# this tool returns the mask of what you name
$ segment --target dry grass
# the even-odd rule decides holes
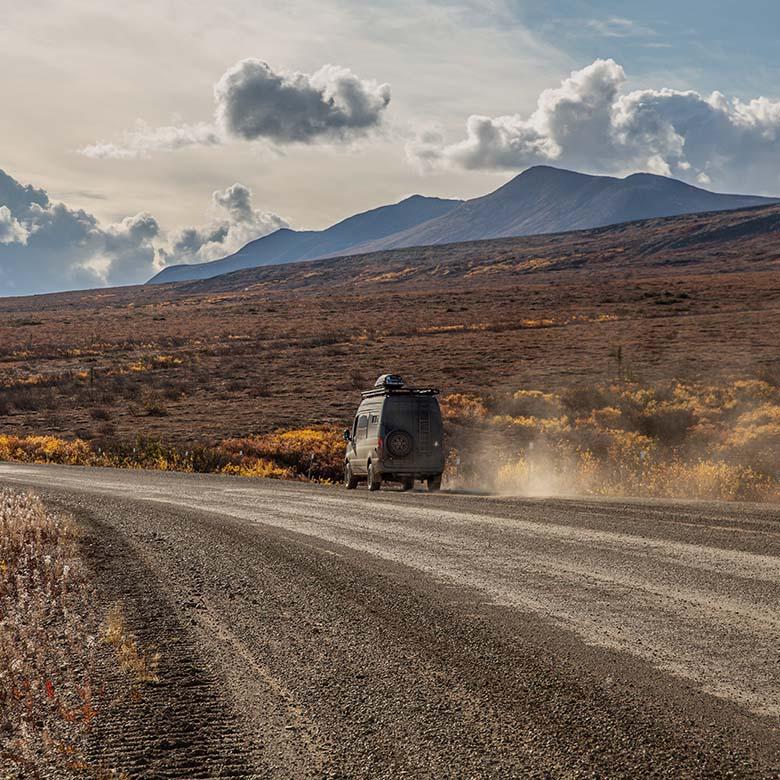
[[[582,456],[582,478],[572,484],[568,465],[564,482],[586,491],[658,493],[686,482],[694,495],[770,495],[778,451],[773,441],[777,400],[758,396],[780,383],[780,351],[774,334],[780,330],[780,284],[776,232],[731,230],[757,214],[695,215],[562,236],[543,236],[389,252],[377,256],[262,268],[192,285],[119,289],[0,300],[0,459],[333,480],[339,477],[343,447],[337,433],[350,423],[362,388],[387,371],[402,373],[410,383],[436,385],[449,397],[444,416],[467,473],[482,432],[491,437],[488,455],[502,448],[497,467],[524,457],[530,441],[555,468]],[[644,452],[641,479],[632,466],[637,452]],[[675,385],[680,397],[666,397],[660,390]]]
[[[187,449],[162,444],[158,441],[139,438],[130,443],[114,442],[112,446],[101,446],[79,438],[68,440],[53,436],[39,436],[19,437],[0,434],[0,460],[28,463],[74,465],[99,467],[142,468],[154,470],[228,474],[242,476],[290,479],[301,478],[327,482],[340,479],[342,471],[344,444],[339,430],[332,428],[313,429],[307,428],[227,440],[215,446],[198,446]]]
[[[780,386],[761,380],[739,380],[719,385],[679,381],[647,385],[631,382],[610,383],[556,393],[523,390],[475,400],[460,395],[444,398],[444,414],[451,424],[458,453],[450,459],[449,478],[455,484],[488,487],[503,492],[524,494],[567,493],[780,502]]]
[[[159,682],[158,672],[160,659],[160,653],[147,653],[142,650],[134,634],[129,630],[123,608],[121,604],[116,604],[109,612],[101,629],[100,639],[113,647],[120,667],[126,672],[135,683],[154,683]]]
[[[780,370],[780,352],[771,334],[780,328],[780,276],[776,273],[682,273],[619,277],[584,270],[498,278],[489,286],[459,277],[455,266],[443,287],[412,285],[322,292],[319,288],[288,291],[281,285],[232,291],[218,297],[158,288],[65,294],[30,300],[0,300],[0,432],[22,436],[48,434],[61,438],[87,437],[102,449],[140,437],[162,441],[182,449],[281,430],[347,425],[360,390],[386,371],[401,372],[411,383],[431,383],[450,393],[480,395],[488,388],[506,391],[526,386],[549,392],[629,377],[647,383],[673,379],[735,379]],[[37,324],[12,328],[2,323],[21,319],[34,307]]]
[[[84,768],[83,739],[96,715],[93,699],[95,687],[95,623],[89,606],[92,596],[75,551],[73,527],[63,519],[46,512],[41,503],[31,496],[2,491],[0,497],[0,603],[2,607],[2,630],[0,634],[0,745],[8,777],[33,777],[42,772],[77,771]]]
[[[101,619],[96,597],[78,553],[75,528],[67,519],[46,510],[40,501],[31,495],[0,490],[0,776],[4,780],[52,776],[103,778],[124,776],[87,756],[86,739],[106,706],[123,692],[107,690],[101,669],[98,638]],[[122,653],[118,661],[132,681],[153,678],[156,660],[145,657],[125,629],[120,633]]]

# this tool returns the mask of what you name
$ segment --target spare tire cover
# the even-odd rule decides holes
[[[408,432],[401,430],[394,430],[386,438],[386,447],[389,453],[394,457],[405,457],[411,454],[413,450],[413,441],[412,437]]]

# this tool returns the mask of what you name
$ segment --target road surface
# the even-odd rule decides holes
[[[104,600],[123,600],[140,637],[162,652],[161,683],[146,697],[141,712],[116,713],[97,737],[102,748],[133,777],[496,777],[780,777],[780,514],[776,508],[748,505],[611,500],[516,499],[451,494],[345,491],[341,488],[212,476],[1,464],[0,485],[28,486],[75,515],[86,530],[83,546]]]

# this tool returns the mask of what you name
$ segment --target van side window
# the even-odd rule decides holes
[[[357,422],[357,438],[365,438],[367,434],[368,424],[368,415],[360,415]]]
[[[378,424],[379,420],[379,416],[376,414],[372,414],[370,417],[370,424],[372,427]]]

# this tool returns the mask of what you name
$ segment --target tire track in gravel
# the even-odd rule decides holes
[[[680,692],[644,668],[639,676],[626,657],[589,649],[525,616],[488,606],[478,592],[431,584],[414,571],[311,543],[308,538],[213,514],[76,496],[64,500],[81,518],[87,512],[106,559],[106,573],[133,572],[113,586],[136,606],[144,627],[142,638],[178,637],[178,643],[161,642],[163,682],[140,712],[117,713],[106,736],[115,743],[112,756],[130,755],[125,764],[132,777],[470,777],[479,778],[590,777],[595,772],[614,777],[709,777],[729,773],[734,777],[770,777],[756,738],[732,710],[689,694],[670,705]],[[649,684],[658,702],[637,694]]]
[[[142,639],[158,639],[165,660],[167,639],[172,639],[170,681],[182,680],[179,691],[165,677],[153,703],[169,716],[138,710],[119,714],[107,737],[122,749],[121,727],[130,735],[131,777],[779,778],[780,744],[777,718],[752,713],[733,703],[753,685],[754,702],[773,701],[777,670],[771,645],[749,648],[738,635],[724,638],[705,622],[733,620],[734,631],[764,643],[772,629],[771,617],[750,623],[751,601],[770,610],[777,585],[764,576],[773,548],[771,515],[760,508],[708,509],[700,513],[718,528],[712,548],[702,542],[711,535],[706,525],[673,539],[675,556],[663,555],[657,525],[648,531],[652,552],[643,554],[641,530],[622,531],[608,503],[580,521],[576,502],[517,502],[365,493],[344,500],[328,489],[203,477],[30,469],[39,486],[50,473],[61,486],[48,492],[79,516],[93,517],[93,555],[102,562],[105,582],[136,605],[133,618],[143,627]],[[743,542],[720,577],[709,564],[723,553],[730,511],[745,516],[747,525],[770,539]],[[721,700],[700,692],[714,667],[717,681],[737,681]],[[686,681],[693,666],[725,658],[733,668],[719,671],[715,666]],[[612,531],[632,538],[627,550],[590,532]],[[661,670],[683,659],[683,680]],[[595,645],[582,642],[583,630],[605,633]],[[721,596],[740,608],[731,613],[718,602]],[[656,657],[653,642],[670,655]]]
[[[133,693],[109,647],[99,661],[109,699],[100,706],[95,728],[90,739],[90,753],[99,764],[127,773],[130,777],[187,778],[242,778],[252,776],[250,768],[255,762],[246,749],[247,740],[232,710],[232,702],[224,696],[220,680],[209,668],[165,588],[123,535],[97,514],[74,502],[52,497],[49,501],[65,512],[76,510],[79,524],[85,531],[79,542],[84,558],[93,575],[93,582],[104,612],[117,603],[122,605],[130,629],[146,652],[162,649],[159,672],[160,682],[140,685],[137,695]]]

